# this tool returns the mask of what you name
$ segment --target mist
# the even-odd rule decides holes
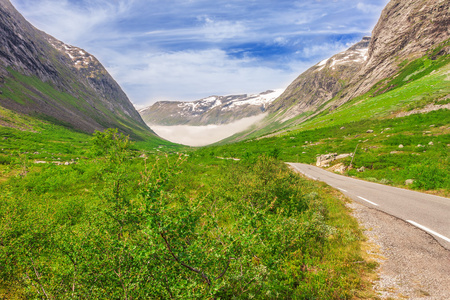
[[[245,118],[230,124],[220,125],[192,126],[185,125],[169,126],[161,126],[149,124],[150,128],[161,137],[172,142],[195,147],[208,145],[220,141],[237,133],[245,130],[254,124],[262,120],[267,114],[262,114],[257,116]]]

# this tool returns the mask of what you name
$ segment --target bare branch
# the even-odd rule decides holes
[[[210,280],[202,271],[192,267],[180,261],[179,259],[173,252],[168,241],[163,232],[161,232],[160,235],[163,239],[169,252],[174,259],[181,265],[186,268],[200,275],[206,281],[209,286],[211,285],[211,281]]]
[[[229,258],[228,263],[227,261],[227,265],[225,269],[216,279],[217,280],[223,277],[227,271],[230,265],[231,259],[233,258]]]
[[[42,290],[43,294],[45,295],[48,300],[49,298],[49,297],[46,292],[43,286],[40,281],[40,275],[37,270],[34,263],[33,259],[30,255],[30,259],[32,263],[32,264],[37,280],[37,281],[39,285]]]

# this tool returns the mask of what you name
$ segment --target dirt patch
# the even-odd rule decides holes
[[[430,104],[425,107],[421,109],[416,109],[406,112],[402,112],[397,114],[396,117],[403,117],[413,115],[413,114],[426,113],[433,111],[435,111],[441,109],[450,109],[450,103],[449,103],[441,105],[431,104]]]

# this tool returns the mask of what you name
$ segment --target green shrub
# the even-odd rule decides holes
[[[0,155],[0,164],[3,165],[8,165],[12,163],[12,161],[11,157]]]

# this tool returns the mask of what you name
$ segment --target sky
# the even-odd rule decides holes
[[[108,71],[122,87],[134,105],[139,108],[163,100],[193,101],[213,95],[251,94],[273,89],[285,88],[301,73],[318,62],[346,49],[370,34],[388,0],[178,0],[11,0],[12,4],[36,27],[68,44],[82,48],[98,58]]]

